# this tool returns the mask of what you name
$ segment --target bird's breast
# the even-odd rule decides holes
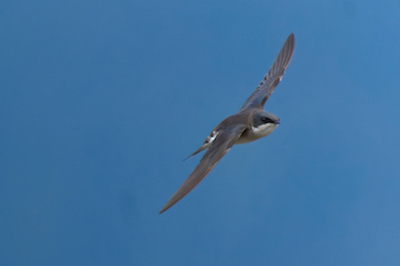
[[[268,124],[259,125],[258,127],[254,127],[252,126],[245,131],[237,141],[235,144],[242,144],[250,142],[266,136],[270,134],[278,125],[279,124],[266,123]]]

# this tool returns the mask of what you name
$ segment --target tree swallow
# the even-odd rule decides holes
[[[160,214],[165,211],[185,196],[197,185],[201,182],[204,178],[216,165],[220,160],[233,145],[247,143],[269,135],[278,125],[280,121],[276,115],[269,113],[263,110],[264,104],[281,80],[285,71],[291,60],[295,45],[295,40],[293,32],[288,37],[270,69],[256,89],[250,96],[239,111],[235,114],[226,118],[218,125],[213,129],[200,148],[187,157],[190,157],[206,149],[208,149],[197,166],[172,197],[167,202],[160,212]]]

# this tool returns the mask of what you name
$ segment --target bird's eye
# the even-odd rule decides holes
[[[267,123],[273,123],[273,122],[270,118],[266,117],[263,117],[261,118],[262,122]]]

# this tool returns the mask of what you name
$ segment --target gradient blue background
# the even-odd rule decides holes
[[[359,0],[287,1],[79,1],[1,1],[0,7],[0,265],[390,265],[399,265],[400,257],[400,59],[400,2]],[[286,38],[292,31],[296,37],[296,47],[293,59],[282,81],[264,108],[279,116],[282,123],[270,136],[249,144],[233,147],[204,181],[185,198],[162,215],[157,213],[198,163],[201,154],[183,163],[182,159],[199,147],[214,126],[227,116],[236,112],[259,83],[277,55]]]

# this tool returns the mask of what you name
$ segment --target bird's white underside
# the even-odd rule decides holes
[[[243,144],[251,142],[268,135],[277,127],[277,124],[269,123],[265,124],[264,124],[257,127],[251,127],[251,130],[247,131],[237,140],[235,144]]]
[[[252,133],[259,138],[264,137],[270,134],[277,126],[277,124],[270,123],[266,123],[266,124],[259,125],[258,127],[252,127]]]

